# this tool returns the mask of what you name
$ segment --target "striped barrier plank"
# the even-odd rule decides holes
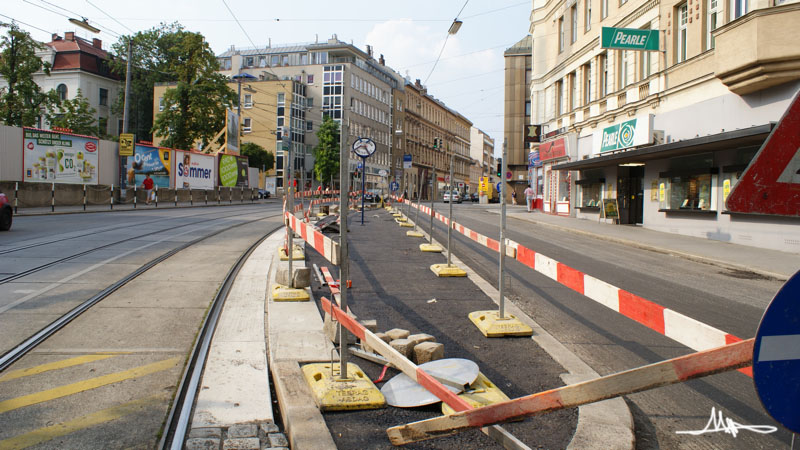
[[[338,265],[338,244],[318,230],[310,224],[300,220],[292,214],[285,212],[285,220],[289,222],[289,225],[293,232],[300,236],[306,243],[334,265]]]
[[[558,388],[479,408],[390,428],[386,431],[393,445],[401,445],[437,437],[447,436],[466,429],[475,428],[574,407],[681,382],[731,370],[751,364],[754,338],[703,351],[583,382]]]
[[[507,255],[536,271],[585,296],[631,319],[696,351],[706,350],[742,339],[708,325],[579,271],[513,241],[507,241]],[[499,251],[499,242],[479,234],[455,222],[452,227],[469,238],[495,251]],[[447,225],[447,218],[436,212],[434,217]],[[752,377],[752,368],[744,368],[739,371]],[[513,251],[509,249],[508,244],[513,245]],[[419,206],[412,203],[415,208]]]

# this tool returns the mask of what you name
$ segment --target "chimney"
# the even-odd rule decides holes
[[[102,49],[102,40],[97,38],[93,38],[92,45],[93,47],[98,49]]]
[[[368,56],[371,57],[373,57],[373,49],[371,45],[367,45],[366,47]]]
[[[416,87],[420,89],[422,88],[421,81],[420,79],[416,79],[415,84]]]
[[[74,32],[65,32],[65,36],[64,39],[70,41],[75,41]]]
[[[379,59],[379,63],[381,66],[385,66],[385,61],[383,53],[382,55],[381,53]]]
[[[54,41],[59,41],[61,39],[59,35],[57,33],[53,33],[51,37],[51,40]]]

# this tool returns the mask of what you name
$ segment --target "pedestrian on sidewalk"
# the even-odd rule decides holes
[[[532,204],[534,199],[534,191],[531,186],[529,186],[524,190],[525,198],[526,196],[526,200],[527,212],[531,212],[532,208]]]
[[[512,204],[516,206],[517,205],[518,205],[516,198],[516,191],[514,190],[512,190]]]
[[[149,173],[147,173],[142,185],[142,186],[146,191],[146,205],[149,205],[151,200],[153,196],[153,192],[154,182]]]

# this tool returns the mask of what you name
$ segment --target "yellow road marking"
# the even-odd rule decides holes
[[[172,368],[181,361],[181,357],[176,357],[125,371],[110,374],[51,389],[0,402],[0,413],[6,412],[20,408],[56,399],[129,379],[138,377],[165,370]]]
[[[149,406],[167,400],[163,393],[119,405],[87,415],[65,422],[41,428],[15,437],[0,441],[0,450],[22,449],[45,442],[93,426],[109,422],[139,411]]]
[[[118,355],[116,354],[95,354],[76,357],[32,367],[8,372],[7,374],[0,376],[0,382],[7,381],[24,377],[34,375],[53,370],[56,370],[83,364],[109,358]]]

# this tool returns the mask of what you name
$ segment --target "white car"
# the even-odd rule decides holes
[[[452,191],[452,193],[448,192],[443,193],[443,202],[448,204],[452,195],[453,202],[456,203],[462,203],[462,201],[461,197],[457,191]]]

